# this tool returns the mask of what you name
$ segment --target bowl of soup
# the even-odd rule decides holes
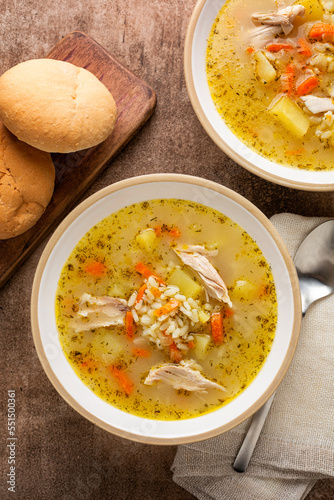
[[[250,202],[227,188],[197,177],[172,174],[158,174],[131,178],[112,185],[91,196],[69,214],[56,230],[45,248],[36,271],[32,294],[32,330],[38,356],[49,379],[61,396],[79,413],[103,429],[129,439],[153,444],[174,444],[202,440],[226,431],[253,414],[272,394],[284,376],[296,347],[301,317],[300,297],[297,276],[291,257],[270,221]]]
[[[187,32],[185,46],[185,75],[188,92],[194,109],[204,128],[218,146],[235,161],[253,173],[275,183],[293,188],[314,191],[332,191],[334,187],[334,34],[334,25],[330,12],[325,10],[319,0],[288,1],[278,7],[273,0],[256,0],[252,3],[241,0],[199,0],[193,12]]]

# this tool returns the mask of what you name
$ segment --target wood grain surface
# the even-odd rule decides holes
[[[118,114],[116,125],[111,135],[102,143],[95,147],[69,154],[51,154],[56,170],[56,177],[54,194],[44,214],[32,228],[24,233],[14,238],[0,241],[0,288],[18,267],[45,237],[64,217],[101,172],[107,165],[137,132],[153,113],[156,103],[156,97],[153,89],[142,80],[136,76],[90,37],[81,32],[73,32],[61,40],[48,54],[48,58],[66,61],[90,71],[110,90],[116,102]]]

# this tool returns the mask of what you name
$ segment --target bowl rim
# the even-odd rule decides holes
[[[276,390],[283,378],[290,364],[297,346],[302,317],[301,310],[301,300],[297,273],[291,257],[280,235],[267,217],[252,203],[241,195],[230,189],[215,182],[202,178],[189,175],[165,173],[167,174],[151,174],[133,177],[117,182],[102,189],[89,197],[72,210],[59,225],[50,238],[41,256],[36,269],[31,294],[31,326],[33,339],[39,359],[48,378],[58,393],[74,410],[97,426],[120,437],[147,444],[166,445],[175,445],[204,440],[215,436],[234,428],[256,412]],[[54,248],[65,231],[84,211],[103,198],[122,189],[157,182],[179,182],[213,190],[229,198],[243,207],[261,223],[273,239],[282,257],[290,279],[292,296],[294,305],[292,327],[289,345],[282,363],[271,384],[267,389],[246,411],[229,422],[195,436],[186,436],[166,438],[136,434],[120,429],[109,424],[82,407],[76,400],[64,387],[55,374],[45,354],[38,319],[38,307],[40,286],[45,267]]]
[[[334,183],[325,183],[313,184],[309,182],[297,181],[269,173],[253,164],[235,151],[218,133],[214,128],[211,123],[202,107],[195,88],[195,84],[192,69],[192,49],[197,22],[204,7],[209,0],[198,0],[193,10],[188,26],[185,39],[184,54],[184,72],[186,85],[189,97],[193,108],[201,124],[209,136],[219,148],[223,151],[234,161],[252,173],[269,181],[286,187],[308,191],[314,191],[318,192],[325,191],[334,191]]]

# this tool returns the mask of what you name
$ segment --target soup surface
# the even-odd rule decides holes
[[[124,411],[148,418],[169,420],[193,417],[218,408],[237,396],[256,376],[270,351],[276,328],[277,310],[276,291],[270,266],[254,240],[238,225],[222,214],[201,204],[177,199],[165,199],[133,204],[109,216],[93,227],[77,244],[64,266],[59,281],[56,299],[56,317],[60,340],[64,352],[75,372],[92,391],[109,403]]]
[[[219,13],[214,23],[208,40],[206,60],[207,77],[212,97],[217,109],[230,129],[249,147],[270,160],[283,165],[311,170],[332,170],[334,166],[333,158],[334,146],[334,16],[332,11],[325,10],[319,0],[304,0],[282,4],[271,0],[228,0]]]

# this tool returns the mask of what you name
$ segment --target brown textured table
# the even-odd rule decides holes
[[[43,57],[62,37],[75,30],[81,30],[91,36],[151,86],[157,93],[158,105],[152,118],[91,186],[85,197],[107,185],[128,177],[155,172],[175,172],[202,176],[230,187],[248,198],[268,216],[285,211],[311,216],[334,216],[334,194],[295,191],[269,183],[245,171],[222,153],[204,132],[193,111],[187,95],[183,73],[183,50],[186,27],[196,0],[59,0],[27,0],[23,1],[1,0],[0,73],[17,63],[30,58]],[[15,494],[6,492],[7,457],[5,407],[8,389],[15,389],[17,417],[16,478],[16,498],[23,500],[89,500],[93,499],[190,500],[192,496],[173,483],[170,468],[175,452],[175,447],[157,447],[134,443],[110,435],[84,419],[67,405],[54,390],[43,371],[36,354],[31,336],[29,306],[33,275],[45,243],[43,243],[0,291],[0,382],[1,386],[0,441],[1,499],[15,498]],[[334,498],[334,480],[321,480],[314,487],[306,500],[330,500]]]

